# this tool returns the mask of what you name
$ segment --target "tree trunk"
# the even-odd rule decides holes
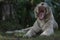
[[[14,10],[16,9],[13,8],[13,4],[12,4],[8,2],[6,3],[7,2],[3,2],[2,5],[2,20],[7,20],[13,18],[11,19],[15,19]]]

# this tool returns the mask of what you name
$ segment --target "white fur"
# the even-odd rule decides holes
[[[52,8],[48,6],[47,3],[42,2],[41,3],[37,5],[34,11],[35,15],[35,16],[37,19],[30,30],[23,36],[29,37],[33,37],[31,36],[37,35],[35,34],[41,30],[42,30],[44,31],[40,34],[41,36],[44,35],[49,36],[53,34],[54,34],[54,28],[57,28],[58,26],[58,25],[55,20],[53,16],[53,14],[51,9]],[[38,10],[37,10],[39,6],[41,6],[42,3],[44,3],[44,5],[43,6],[47,8],[47,13],[45,13],[50,15],[44,20],[40,20],[37,16],[37,14]],[[39,23],[39,27],[38,25]]]

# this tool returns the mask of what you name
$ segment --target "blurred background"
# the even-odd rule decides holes
[[[60,28],[60,0],[50,0],[52,1],[48,0],[0,0],[0,32],[6,32],[8,29],[9,31],[12,30],[10,31],[15,30],[19,30],[23,28],[26,28],[32,26],[35,21],[36,20],[34,16],[34,12],[33,12],[36,5],[41,2],[47,2],[52,8],[52,10],[55,10],[53,12],[55,19],[57,22],[59,26],[59,30]]]

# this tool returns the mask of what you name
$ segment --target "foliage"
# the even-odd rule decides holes
[[[12,5],[13,3],[13,6],[15,10],[15,19],[13,19],[15,20],[11,19],[7,21],[8,20],[4,21],[1,21],[0,26],[0,30],[14,30],[24,28],[31,26],[32,26],[35,21],[36,20],[34,16],[34,12],[33,12],[36,5],[42,1],[45,1],[43,0],[34,0],[32,3],[28,4],[27,0],[9,0],[11,1],[8,0]],[[55,12],[54,14],[55,18],[59,25],[60,27],[60,17],[59,19],[60,15],[60,7],[54,4],[53,5]],[[56,0],[55,0],[54,1],[58,3],[60,2]],[[4,0],[4,2],[5,2],[5,1]],[[15,21],[16,20],[18,21]],[[6,0],[6,1],[7,1],[7,0]]]
[[[29,9],[29,12],[25,9],[26,7],[25,6],[29,6],[29,5],[25,5],[26,2],[26,0],[24,1],[24,0],[22,0],[22,1],[20,0],[20,2],[18,1],[18,7],[17,8],[18,10],[17,10],[17,14],[20,21],[21,25],[29,25],[32,26],[33,23],[34,23],[35,17],[34,17],[33,10],[34,8],[33,9]],[[60,24],[60,21],[59,22],[60,18],[59,17],[60,15],[59,15],[60,13],[59,9],[60,9],[60,7],[55,4],[53,4],[54,5],[53,8],[54,8],[54,11],[55,13],[54,13],[55,18],[59,25]],[[44,0],[35,0],[33,1],[34,4],[33,5],[34,5],[34,7],[39,3]],[[56,0],[55,1],[53,0],[53,1],[58,3],[58,1]],[[26,20],[29,20],[28,23],[26,23]],[[29,18],[28,15],[32,17]],[[28,18],[27,19],[25,19],[26,18],[26,15]],[[27,15],[27,12],[28,12],[28,15]],[[32,19],[32,20],[29,20],[29,19]],[[26,26],[23,26],[26,27]],[[57,14],[57,13],[59,13]],[[30,14],[32,14],[30,15]],[[31,10],[32,10],[32,11]],[[33,15],[33,16],[32,15]],[[33,20],[34,19],[34,20]],[[30,23],[31,22],[31,23]],[[30,24],[29,24],[30,23]]]

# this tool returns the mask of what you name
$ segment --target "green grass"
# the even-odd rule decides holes
[[[60,40],[60,31],[56,30],[58,31],[55,31],[55,34],[47,37],[48,36],[38,36],[29,38],[23,37],[21,36],[24,34],[20,33],[17,33],[13,34],[15,33],[11,34],[5,34],[4,36],[0,35],[0,40]]]

